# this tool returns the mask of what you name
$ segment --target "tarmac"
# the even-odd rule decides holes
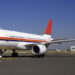
[[[55,56],[46,56],[43,58],[35,58],[31,56],[25,56],[15,57],[5,56],[2,58],[0,58],[0,75],[75,75],[75,56],[57,56],[53,55]]]

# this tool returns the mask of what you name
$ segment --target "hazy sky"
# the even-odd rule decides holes
[[[0,0],[0,27],[4,29],[14,30],[23,32],[34,33],[39,34],[43,34],[48,23],[49,19],[52,19],[52,36],[55,38],[75,38],[75,0]]]

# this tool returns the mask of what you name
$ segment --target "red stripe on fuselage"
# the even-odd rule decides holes
[[[49,42],[47,41],[42,40],[38,40],[26,39],[18,38],[6,37],[0,37],[1,40],[11,40],[20,41],[24,41],[35,42]]]

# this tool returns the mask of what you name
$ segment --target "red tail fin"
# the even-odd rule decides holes
[[[50,36],[51,33],[51,29],[52,25],[51,27],[52,22],[51,18],[48,23],[47,27],[45,31],[45,34],[49,34]]]

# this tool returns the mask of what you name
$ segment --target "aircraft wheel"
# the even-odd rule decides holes
[[[45,54],[42,54],[39,56],[44,57],[45,57]]]
[[[18,53],[12,53],[12,57],[18,57]]]
[[[40,54],[42,55],[34,55],[34,57],[39,58],[41,58],[45,56],[45,54]]]

